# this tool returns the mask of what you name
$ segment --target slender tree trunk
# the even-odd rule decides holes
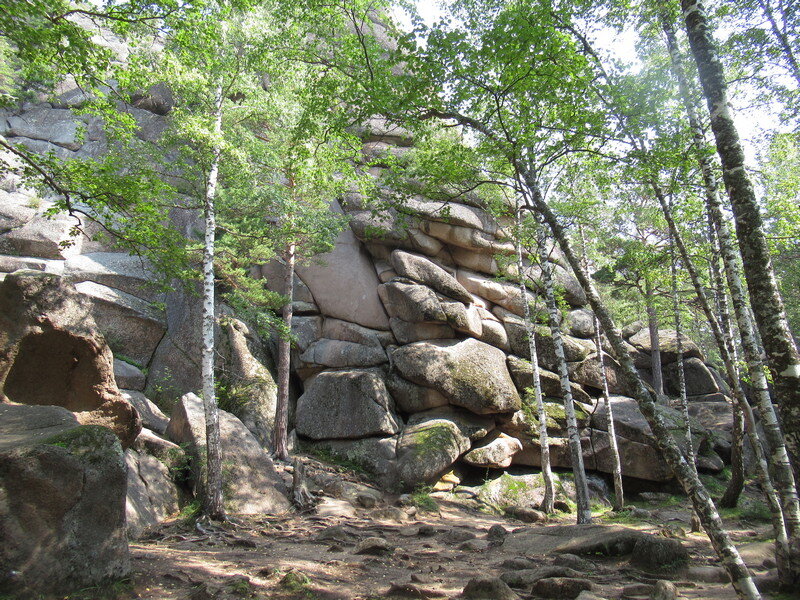
[[[286,297],[287,301],[282,310],[282,315],[285,332],[280,337],[278,343],[278,392],[273,437],[275,446],[274,451],[275,457],[282,460],[287,460],[289,456],[287,440],[288,434],[289,383],[290,377],[291,342],[290,336],[293,313],[293,284],[295,269],[295,242],[290,242],[285,249],[284,258],[284,270],[283,293]]]
[[[540,213],[553,234],[584,290],[590,305],[599,320],[620,363],[623,375],[632,389],[640,410],[650,426],[661,454],[688,495],[715,550],[730,577],[733,586],[740,598],[750,600],[761,599],[760,595],[747,568],[726,531],[710,496],[683,456],[661,415],[657,412],[655,402],[640,378],[620,332],[606,307],[600,298],[588,274],[583,270],[564,228],[542,197],[535,177],[524,164],[515,161],[514,165],[521,178],[535,210]]]
[[[542,275],[545,291],[545,299],[549,315],[550,327],[561,386],[567,425],[568,440],[575,483],[577,510],[577,524],[591,523],[591,512],[588,489],[583,460],[583,453],[575,414],[566,358],[564,353],[562,333],[558,323],[559,311],[555,296],[551,269],[546,250],[545,238],[541,234],[538,241]]]
[[[653,387],[659,400],[664,396],[663,379],[660,349],[658,316],[654,300],[654,290],[650,279],[647,275],[645,278],[645,299],[651,350],[651,366],[653,383]]]
[[[215,213],[215,202],[220,160],[219,145],[215,150],[207,181],[204,207],[205,217],[205,231],[203,263],[202,358],[201,362],[202,380],[202,392],[206,426],[206,478],[204,490],[203,507],[205,515],[213,519],[223,519],[225,515],[222,488],[222,468],[220,430],[215,389],[214,360],[215,334],[215,290],[214,259],[216,226]],[[220,138],[222,131],[222,109],[223,95],[222,86],[218,85],[215,94],[214,132]]]
[[[673,237],[670,233],[669,241],[671,262],[670,266],[671,274],[671,289],[676,337],[676,356],[679,385],[679,401],[683,420],[686,449],[686,458],[695,476],[698,477],[696,451],[692,436],[691,423],[688,406],[688,402],[683,355],[682,324],[680,309],[681,309],[678,294],[677,261]],[[691,532],[700,532],[700,522],[697,514],[693,511],[691,521]]]
[[[706,142],[694,102],[690,93],[681,56],[670,19],[662,14],[662,23],[665,33],[674,73],[678,82],[681,96],[693,134],[693,140],[704,184],[706,208],[712,225],[709,236],[719,244],[719,251],[732,302],[752,386],[755,394],[768,447],[776,486],[780,495],[783,516],[790,537],[795,538],[800,534],[800,507],[794,475],[785,443],[768,389],[762,358],[762,352],[743,285],[741,280],[732,236],[723,217],[721,204],[714,175],[711,157],[705,152]],[[731,356],[735,361],[735,346],[730,338],[729,345]],[[749,405],[745,407],[740,403],[746,422]],[[741,388],[738,379],[731,382]]]
[[[711,126],[723,169],[723,177],[734,214],[739,245],[752,306],[773,377],[775,392],[783,420],[786,444],[795,461],[800,457],[800,357],[789,328],[784,307],[775,278],[760,211],[752,184],[745,169],[744,154],[728,103],[727,88],[722,65],[718,57],[705,9],[698,0],[680,0],[690,46],[696,63],[711,119]]]
[[[738,404],[733,404],[733,425],[731,445],[731,478],[724,493],[717,504],[722,508],[732,508],[736,507],[744,485],[744,440],[745,428],[744,417],[741,408]]]
[[[758,0],[758,4],[769,21],[772,33],[778,44],[789,67],[790,72],[798,85],[800,85],[800,67],[791,44],[778,25],[771,7],[768,0]]]
[[[602,393],[607,419],[607,431],[612,463],[612,476],[614,487],[614,500],[611,508],[616,511],[621,511],[624,507],[624,494],[621,463],[615,428],[613,412],[610,397],[607,373],[604,358],[604,353],[602,345],[602,330],[598,319],[593,314],[593,321],[595,332],[594,339],[602,385]],[[588,256],[583,228],[579,228],[583,253],[583,266],[587,273],[589,269]]]
[[[516,216],[517,238],[516,242],[517,248],[517,264],[519,276],[520,291],[524,306],[524,319],[530,352],[534,393],[539,425],[539,438],[541,461],[541,468],[545,490],[541,508],[546,513],[551,515],[554,511],[555,489],[550,461],[549,442],[547,428],[547,416],[543,399],[535,334],[531,321],[530,307],[527,301],[527,290],[524,282],[523,255],[521,239],[521,215],[518,209]]]

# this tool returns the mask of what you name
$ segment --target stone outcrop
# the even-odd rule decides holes
[[[60,407],[9,405],[0,404],[0,593],[61,594],[93,586],[128,575],[130,564],[125,528],[126,471],[122,449],[116,436],[104,427],[80,425],[72,412]]]
[[[292,323],[292,421],[302,444],[324,448],[365,464],[385,485],[429,483],[456,462],[500,468],[510,459],[513,465],[538,465],[538,435],[526,389],[532,385],[527,334],[522,318],[525,301],[541,306],[541,268],[530,255],[522,258],[528,291],[520,293],[508,218],[494,218],[477,193],[450,194],[445,199],[406,192],[402,212],[394,208],[378,210],[355,191],[332,203],[331,209],[351,219],[330,253],[297,267],[293,287],[295,316]],[[83,236],[66,246],[71,220],[43,218],[48,202],[18,185],[0,188],[0,272],[12,272],[21,268],[63,275],[75,284],[118,358],[112,374],[135,402],[139,392],[164,406],[200,385],[200,305],[195,296],[177,289],[162,296],[146,263]],[[607,436],[601,410],[594,411],[602,385],[594,343],[595,323],[584,293],[559,251],[552,248],[549,259],[564,303],[561,322],[573,396],[578,403],[587,467],[603,472],[608,470]],[[275,340],[259,340],[253,329],[221,308],[219,371],[230,393],[225,400],[262,447],[269,447],[275,392],[270,346]],[[37,151],[53,150],[63,158],[91,156],[101,152],[106,140],[95,120],[66,110],[82,97],[79,89],[65,89],[61,106],[24,107],[0,117],[0,134]],[[374,119],[354,129],[364,140],[364,156],[378,161],[369,168],[384,196],[398,197],[380,179],[389,163],[379,163],[382,155],[404,156],[413,150],[413,134],[382,119]],[[569,467],[554,349],[548,326],[534,327],[557,466]],[[654,447],[651,433],[638,424],[621,437],[624,474],[660,482],[670,476]],[[691,340],[683,339],[689,393],[693,401],[726,405],[729,388]],[[130,108],[142,140],[155,140],[165,128],[171,104],[166,90],[150,90]],[[644,378],[650,377],[650,341],[642,323],[625,328],[624,335]],[[667,393],[676,392],[677,374],[675,332],[661,331],[660,342]],[[278,260],[251,268],[270,290],[280,291],[283,266]],[[612,394],[633,395],[614,357],[603,355]],[[479,415],[488,423],[482,436],[464,436],[457,415]],[[698,442],[708,438],[705,466],[717,465],[714,449],[724,450],[724,437],[704,435],[696,422]],[[174,215],[175,227],[186,234],[203,228],[191,210]],[[423,442],[432,428],[448,441],[429,455]],[[150,427],[158,431],[164,425],[147,404],[138,403]],[[724,420],[724,410],[718,407],[701,412],[708,424]]]
[[[219,416],[224,485],[226,489],[225,498],[229,510],[234,513],[251,514],[279,514],[289,510],[290,506],[283,483],[277,474],[269,454],[263,449],[257,440],[237,418],[224,410],[219,410]],[[201,399],[191,393],[183,396],[175,406],[166,433],[168,438],[178,445],[187,444],[192,458],[195,484],[202,481],[201,466],[206,443],[204,410]]]
[[[35,271],[19,271],[5,277],[0,286],[0,401],[20,404],[61,406],[74,412],[79,422],[106,426],[113,430],[125,448],[130,446],[141,429],[141,420],[137,412],[119,391],[115,383],[112,353],[95,325],[88,303],[73,286],[57,275]]]

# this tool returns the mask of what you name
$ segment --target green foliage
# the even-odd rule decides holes
[[[301,571],[293,569],[287,572],[280,580],[280,586],[291,592],[302,592],[311,584],[311,580],[306,574]]]
[[[410,503],[420,511],[425,512],[439,512],[439,507],[435,499],[429,496],[433,489],[431,486],[419,486],[410,493]]]

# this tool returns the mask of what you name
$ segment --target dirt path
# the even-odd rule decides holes
[[[524,567],[540,567],[554,564],[553,544],[566,541],[574,528],[552,527],[572,522],[568,515],[548,524],[526,524],[480,513],[454,504],[442,503],[440,513],[419,513],[401,522],[386,518],[386,509],[360,510],[354,515],[310,516],[295,515],[284,518],[241,519],[237,524],[201,529],[176,521],[164,524],[150,539],[131,545],[134,569],[129,597],[153,600],[200,600],[244,598],[369,600],[388,597],[451,598],[459,595],[470,578],[500,574]],[[728,584],[697,580],[718,578],[720,570],[704,535],[690,533],[681,542],[690,550],[692,570],[688,574],[673,574],[680,595],[689,599],[721,600],[736,597]],[[590,580],[595,594],[606,598],[641,597],[632,584],[653,584],[656,578],[631,568],[626,557],[590,558],[580,576]],[[769,555],[769,542],[745,545],[745,554],[752,566],[761,568],[764,558]],[[747,529],[733,530],[734,535],[743,542],[765,535],[763,531]],[[534,598],[529,586],[515,589],[522,598]],[[369,538],[366,546],[372,545],[374,554],[356,554]],[[635,529],[657,533],[656,527],[638,523]],[[619,527],[610,524],[598,529],[596,536]],[[672,508],[674,515],[689,516],[686,512]],[[395,587],[395,595],[390,594],[393,584],[404,584],[405,588]],[[401,511],[387,511],[397,518]]]

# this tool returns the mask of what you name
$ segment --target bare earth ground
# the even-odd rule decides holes
[[[720,582],[721,570],[705,534],[688,534],[689,514],[686,503],[673,498],[661,505],[638,502],[651,516],[617,523],[599,515],[593,526],[573,526],[574,515],[561,514],[545,523],[525,523],[480,511],[464,504],[440,499],[438,512],[427,512],[408,506],[402,509],[392,505],[392,497],[368,510],[331,497],[323,497],[316,514],[293,514],[280,517],[234,517],[231,522],[215,525],[178,517],[161,525],[144,539],[131,544],[133,571],[129,581],[108,590],[87,590],[68,599],[224,600],[251,599],[303,600],[374,600],[386,598],[458,598],[468,581],[479,576],[497,576],[521,567],[504,564],[511,559],[529,558],[531,568],[552,565],[558,556],[551,550],[577,536],[604,537],[622,526],[678,539],[691,552],[690,570],[649,575],[629,566],[629,556],[610,557],[588,556],[579,576],[591,580],[594,594],[607,598],[649,598],[649,593],[631,588],[632,584],[652,584],[658,579],[669,579],[677,585],[679,596],[692,600],[724,600],[737,598],[729,584]],[[729,519],[726,524],[755,576],[772,580],[768,570],[773,554],[768,524]],[[382,538],[384,547],[375,554],[356,554],[359,544],[370,538]],[[530,585],[515,590],[521,598],[533,598]],[[499,537],[488,534],[491,526],[499,525],[508,533]],[[763,596],[783,600],[800,596],[783,593]]]
[[[499,575],[511,569],[502,563],[522,556],[532,560],[534,567],[551,565],[556,557],[550,550],[576,533],[576,528],[552,527],[574,523],[572,515],[562,515],[544,524],[528,524],[480,512],[452,502],[440,501],[440,512],[419,512],[410,516],[395,508],[355,509],[343,501],[325,497],[321,514],[278,517],[242,517],[220,526],[177,519],[163,524],[147,538],[131,545],[134,570],[129,585],[112,596],[125,600],[136,598],[152,600],[232,600],[238,598],[294,600],[374,600],[378,598],[457,598],[468,581],[476,576]],[[682,598],[716,600],[737,598],[730,585],[718,582],[720,570],[705,534],[676,534],[691,553],[691,571],[650,575],[630,568],[627,556],[610,558],[588,557],[592,565],[580,575],[592,581],[594,593],[607,598],[648,598],[627,585],[653,582],[657,579],[672,579]],[[766,576],[772,551],[767,525],[736,522],[727,523],[745,559],[758,577]],[[663,535],[669,523],[688,528],[689,514],[684,505],[672,503],[669,507],[650,506],[652,518],[642,522],[627,522],[624,526]],[[372,537],[384,538],[390,552],[382,555],[355,554],[359,542]],[[500,525],[509,533],[500,541],[486,538],[490,526]],[[515,589],[521,598],[534,598],[529,587]],[[595,520],[609,530],[619,526],[600,518]],[[784,593],[764,597],[785,599],[800,596]],[[392,584],[413,584],[401,588]]]

